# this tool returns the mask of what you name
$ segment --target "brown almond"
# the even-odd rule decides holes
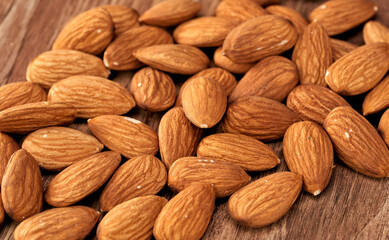
[[[101,221],[98,226],[96,235],[99,240],[106,240],[113,239],[117,240],[138,239],[150,239],[152,235],[154,223],[160,212],[167,202],[165,198],[153,195],[149,195],[135,198],[120,204],[107,213]]]
[[[265,10],[271,14],[285,18],[292,22],[292,23],[295,27],[297,31],[300,35],[304,32],[305,27],[309,25],[307,21],[300,13],[293,9],[285,6],[277,5],[270,5],[272,6],[268,6]]]
[[[173,40],[169,33],[163,29],[157,27],[147,26],[143,26],[139,27],[133,28],[123,33],[118,37],[109,45],[104,53],[104,63],[106,67],[115,70],[129,70],[136,69],[144,65],[133,56],[134,52],[139,49],[145,47],[162,44],[168,44],[173,43]]]
[[[182,157],[193,156],[196,150],[199,141],[200,141],[202,130],[197,127],[190,122],[186,117],[184,111],[181,107],[175,107],[168,111],[161,119],[159,124],[158,135],[160,152],[162,161],[169,170],[172,163],[178,159]]]
[[[68,22],[64,27],[57,37],[53,45],[53,50],[60,49],[69,49],[76,50],[95,55],[101,54],[111,41],[114,35],[112,18],[106,8],[95,8],[80,14]]]
[[[268,14],[267,13],[260,5],[253,0],[225,0],[220,2],[216,9],[216,16],[219,17],[239,20],[240,22],[244,22],[251,19],[264,15]]]
[[[159,159],[151,155],[143,155],[130,159],[118,168],[104,189],[100,197],[100,205],[101,211],[109,211],[117,205],[133,198],[158,193],[165,185],[167,179],[167,175],[165,167]]]
[[[325,118],[330,112],[333,109],[340,106],[350,106],[347,101],[337,94],[331,90],[326,87],[317,85],[299,85],[290,92],[287,99],[287,106],[295,112],[302,119],[316,122],[320,124],[323,124]]]
[[[228,101],[232,102],[238,99],[250,96],[261,96],[279,101],[283,101],[291,90],[298,84],[299,78],[297,67],[293,62],[286,58],[279,56],[272,56],[263,59],[249,70],[239,82],[230,95]]]
[[[54,84],[50,89],[48,95],[48,101],[68,103],[77,109],[77,117],[82,118],[90,118],[102,115],[121,115],[130,111],[135,105],[135,101],[132,95],[124,87],[117,83],[104,78],[93,76],[79,75],[81,76],[73,76],[62,80]]]
[[[87,75],[98,76],[106,78],[110,75],[110,71],[105,67],[102,60],[95,56],[75,50],[54,50],[42,53],[29,64],[26,75],[27,81],[37,83],[45,88],[49,88],[54,83],[71,76],[80,75]]]
[[[319,195],[326,187],[330,180],[333,167],[333,157],[334,159],[333,147],[330,139],[324,130],[318,125],[309,121],[303,121],[294,124],[289,127],[284,136],[283,143],[283,153],[285,157],[285,161],[290,171],[297,173],[303,176],[304,189],[315,196]]]
[[[332,51],[332,55],[333,59],[334,62],[338,60],[345,55],[357,48],[358,46],[354,44],[350,43],[346,41],[338,40],[339,39],[330,38],[330,42]]]
[[[218,47],[215,51],[213,59],[215,63],[216,66],[226,69],[226,70],[236,74],[244,74],[250,69],[254,66],[254,63],[239,63],[231,61],[228,57],[227,58],[223,52],[222,47]]]
[[[389,150],[375,128],[362,116],[350,107],[337,107],[331,111],[324,121],[324,127],[331,139],[338,156],[343,162],[356,171],[368,176],[378,178],[389,177]]]
[[[282,137],[289,126],[296,122],[300,121],[299,117],[292,111],[283,104],[277,101],[271,99],[255,96],[250,96],[250,97],[239,99],[228,106],[223,122],[223,128],[224,132],[244,134],[258,139],[262,141],[271,141]]]
[[[389,67],[389,44],[385,43],[374,43],[359,47],[341,58],[328,68],[325,77],[326,82],[332,90],[342,95],[357,95],[368,91],[377,85],[382,79],[388,71]]]
[[[20,149],[20,147],[18,143],[10,136],[5,133],[0,132],[0,186],[5,171],[10,158],[16,151]]]
[[[132,28],[140,26],[139,25],[139,15],[137,11],[129,7],[124,6],[120,5],[105,5],[101,8],[105,8],[109,13],[112,19],[113,24],[114,28],[114,34],[116,37],[120,35],[126,31]]]
[[[15,83],[12,83],[4,85],[0,88],[0,111],[4,110],[11,107],[25,104],[29,103],[45,101],[47,99],[45,91],[37,84],[29,82],[19,82]]]
[[[382,116],[379,123],[378,130],[384,140],[389,147],[389,110],[386,110]]]
[[[8,216],[9,216],[14,220],[20,222],[38,213],[42,210],[43,202],[43,196],[42,192],[43,190],[42,179],[39,167],[37,163],[29,153],[23,149],[20,149],[13,154],[10,159],[3,177],[1,185],[1,195],[4,209]]]
[[[302,183],[302,177],[298,174],[290,172],[278,172],[259,179],[242,188],[231,196],[228,202],[228,210],[232,218],[240,224],[249,227],[263,227],[275,222],[284,216],[292,206],[301,191]]]
[[[154,112],[164,111],[173,105],[175,101],[176,95],[176,90],[175,85],[173,81],[169,75],[164,73],[160,71],[149,67],[145,67],[137,72],[133,77],[131,83],[130,90],[133,95],[138,106],[149,111]]]
[[[100,217],[100,213],[90,207],[80,206],[71,206],[73,207],[55,208],[43,212],[28,219],[17,226],[13,234],[14,240],[23,240],[28,239],[32,240],[41,239],[53,239],[60,240],[83,239],[91,232]]]
[[[207,159],[221,159],[237,165],[248,171],[264,171],[273,168],[279,164],[280,160],[270,147],[254,138],[245,135],[226,133],[219,133],[217,134],[209,135],[201,140],[197,149],[197,156]]]
[[[319,23],[313,22],[307,26],[297,42],[293,52],[292,60],[296,63],[299,71],[300,81],[301,84],[313,84],[325,86],[327,85],[324,78],[327,68],[333,63],[332,52],[329,36],[324,29]]]
[[[294,26],[287,20],[285,18],[272,15],[264,15],[248,21],[240,25],[230,32],[226,38],[223,45],[223,51],[227,57],[236,62],[247,63],[255,62],[265,57],[280,54],[293,47],[297,40],[298,34]]]
[[[377,21],[369,21],[364,25],[363,32],[363,37],[366,44],[377,42],[385,42],[389,44],[389,28]]]
[[[375,87],[367,94],[364,100],[362,108],[363,114],[364,115],[366,115],[376,113],[389,107],[389,76],[387,76]]]
[[[159,3],[152,7],[142,14],[138,21],[140,21],[147,24],[165,27],[173,26],[190,19],[196,16],[196,14],[201,10],[201,5],[198,1],[192,0],[170,0],[168,1],[164,1]]]
[[[200,239],[204,234],[211,219],[215,206],[215,194],[211,184],[199,183],[195,183],[190,186],[179,193],[166,204],[157,218],[153,230],[154,237],[158,240],[183,239]]]

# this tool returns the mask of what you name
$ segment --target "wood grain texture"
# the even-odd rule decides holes
[[[389,212],[389,187],[387,179],[375,179],[363,176],[344,166],[339,160],[335,159],[335,168],[330,182],[325,191],[315,198],[306,193],[301,194],[290,211],[279,221],[267,227],[256,229],[245,228],[238,225],[229,215],[227,211],[227,199],[217,200],[216,208],[203,240],[253,239],[389,239],[389,225],[387,219]],[[83,11],[105,4],[121,4],[133,7],[141,14],[151,6],[163,0],[86,0],[82,1],[72,0],[0,0],[0,64],[3,68],[0,72],[0,85],[13,82],[26,81],[25,76],[28,63],[42,52],[50,50],[54,41],[66,22]],[[154,130],[158,129],[159,122],[164,113],[151,113],[136,107],[128,115],[148,124]],[[325,0],[282,0],[281,4],[299,11],[306,18],[310,11]],[[275,169],[259,173],[251,174],[254,179],[276,172],[287,170],[282,153],[282,145],[280,141],[268,144],[281,159],[281,164]],[[374,20],[379,21],[389,27],[389,5],[387,0],[369,0],[378,4],[379,10]],[[363,25],[335,37],[343,40],[347,40],[357,45],[363,45],[362,31]],[[13,239],[12,234],[17,224],[6,217],[0,231],[0,239]],[[213,15],[220,0],[200,0],[204,6],[199,15]],[[124,72],[111,76],[116,81],[129,89],[133,72]],[[98,199],[103,189],[99,189],[96,193],[78,203],[99,209]],[[70,126],[90,134],[85,121],[78,121]],[[361,107],[363,98],[354,97],[348,99],[352,106]],[[44,170],[43,175],[45,188],[54,175]],[[185,78],[173,75],[173,79],[179,86]],[[172,193],[165,188],[160,194],[171,199]],[[214,133],[214,129],[209,129],[204,134]],[[87,239],[95,239],[94,233]]]

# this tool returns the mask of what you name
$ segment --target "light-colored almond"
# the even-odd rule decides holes
[[[378,130],[384,140],[388,146],[389,148],[389,110],[386,110],[382,116],[379,123]]]
[[[292,22],[296,29],[299,34],[302,34],[306,26],[308,26],[308,22],[307,21],[300,13],[293,9],[285,6],[277,5],[271,5],[266,8],[266,11],[274,15],[286,18],[287,19]]]
[[[389,28],[377,21],[370,21],[365,24],[365,25],[363,29],[363,37],[366,44],[377,42],[385,42],[389,44]]]
[[[20,149],[20,147],[18,143],[10,136],[5,133],[0,132],[0,186],[5,171],[8,164],[10,158],[16,151]]]
[[[124,6],[120,5],[103,5],[105,6],[101,6],[106,9],[109,13],[112,19],[113,24],[114,28],[114,34],[116,37],[120,35],[126,31],[132,28],[140,26],[139,25],[139,15],[137,11],[129,7]]]
[[[216,9],[216,16],[231,19],[235,19],[241,21],[239,22],[244,22],[253,18],[260,17],[258,16],[266,15],[267,13],[260,5],[253,0],[223,0],[225,1],[221,1]]]
[[[227,58],[223,52],[222,47],[218,47],[215,51],[213,58],[214,61],[216,66],[223,68],[233,73],[238,74],[244,74],[250,69],[254,66],[254,63],[239,63],[231,61],[228,57]]]
[[[11,107],[21,105],[28,103],[46,101],[47,97],[45,92],[38,84],[29,82],[19,82],[15,83],[12,83],[4,85],[0,88],[0,111],[4,110]]]
[[[364,115],[366,115],[376,113],[389,107],[389,76],[387,76],[375,87],[368,93],[364,100],[362,108],[363,114]]]
[[[341,40],[332,38],[330,38],[330,42],[332,51],[332,55],[334,62],[336,61],[345,55],[357,48],[358,46],[354,44],[350,43],[346,41]]]

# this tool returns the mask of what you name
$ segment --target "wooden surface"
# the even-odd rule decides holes
[[[325,191],[316,198],[303,191],[292,209],[279,221],[270,226],[257,229],[250,229],[242,227],[235,223],[228,214],[226,203],[228,199],[219,199],[212,219],[203,239],[225,240],[230,239],[389,239],[389,187],[387,179],[378,180],[363,176],[351,170],[336,159],[336,164],[331,181]],[[28,0],[0,0],[0,85],[13,82],[25,81],[25,74],[28,63],[37,55],[50,49],[57,35],[67,21],[81,12],[96,6],[107,4],[120,4],[131,6],[142,13],[152,5],[162,0]],[[163,113],[150,113],[135,108],[128,115],[147,123],[157,131],[159,121]],[[283,0],[282,4],[296,9],[306,17],[311,10],[323,1],[305,0]],[[260,173],[251,174],[254,179],[274,172],[287,170],[282,154],[282,142],[269,143],[283,161],[276,169]],[[389,27],[389,0],[375,0],[380,8],[376,18]],[[360,45],[363,44],[361,32],[362,26],[337,37]],[[7,217],[4,222],[0,233],[0,239],[12,239],[12,233],[17,224]],[[200,15],[213,15],[219,0],[202,0],[203,8]],[[132,73],[124,72],[119,74],[114,73],[111,78],[129,88]],[[79,203],[98,208],[97,199],[102,189]],[[85,122],[78,120],[70,126],[88,132]],[[355,108],[360,108],[362,97],[347,98]],[[45,184],[52,178],[53,173],[43,171]],[[181,76],[172,76],[179,86],[185,78]],[[173,195],[166,187],[160,194],[169,197]],[[369,118],[375,124],[381,113]],[[207,49],[210,57],[214,49]],[[22,137],[16,135],[17,141],[22,141]],[[207,134],[213,133],[216,129],[210,129]],[[89,239],[95,239],[93,231]]]

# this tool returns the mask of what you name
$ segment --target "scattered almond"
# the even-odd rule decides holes
[[[244,22],[253,18],[260,17],[258,16],[266,15],[267,13],[259,4],[254,1],[256,0],[225,0],[220,2],[216,9],[216,16],[219,17],[239,20],[240,22]]]
[[[293,9],[285,6],[277,5],[271,5],[266,8],[266,11],[270,13],[271,14],[285,18],[292,22],[295,27],[297,31],[300,35],[304,32],[305,27],[308,26],[307,20],[303,17],[300,13]]]
[[[20,149],[20,147],[18,143],[10,136],[5,133],[0,132],[0,147],[1,151],[0,158],[0,186],[5,171],[11,156],[18,150]]]
[[[332,55],[333,59],[334,62],[338,60],[345,55],[357,48],[358,46],[354,44],[344,41],[332,38],[330,38],[330,42],[332,51]]]
[[[250,69],[254,66],[254,63],[239,63],[231,61],[228,57],[227,58],[223,52],[222,47],[218,47],[215,51],[213,59],[215,63],[215,65],[225,69],[233,73],[238,74],[244,74]]]
[[[375,87],[367,94],[365,98],[362,106],[363,110],[363,115],[366,115],[376,113],[389,107],[389,76],[387,76]]]
[[[109,13],[112,19],[113,24],[114,28],[114,34],[116,37],[120,35],[126,31],[132,28],[140,26],[139,25],[139,20],[138,22],[139,15],[137,11],[129,7],[124,6],[120,5],[105,5],[101,8],[105,8]]]
[[[389,110],[386,110],[382,116],[379,123],[378,130],[384,140],[389,147]]]
[[[21,105],[28,103],[46,101],[46,93],[38,84],[29,82],[18,82],[16,83],[12,83],[4,85],[0,89],[0,111],[4,110],[11,107]]]
[[[363,32],[363,37],[366,44],[378,42],[385,42],[389,44],[389,28],[379,22],[375,21],[369,21],[364,25]]]

